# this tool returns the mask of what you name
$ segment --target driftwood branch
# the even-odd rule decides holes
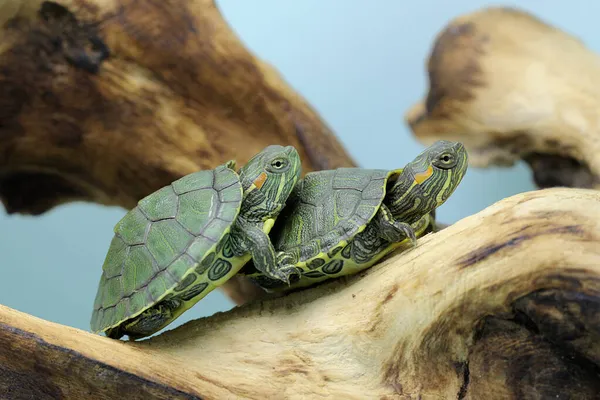
[[[0,102],[1,116],[0,169],[3,177],[0,193],[8,212],[40,214],[57,204],[75,199],[132,208],[140,198],[185,174],[204,168],[211,168],[231,158],[242,164],[268,144],[279,143],[291,144],[300,149],[306,170],[352,165],[352,161],[318,115],[283,81],[275,70],[255,57],[242,45],[210,0],[184,1],[168,0],[141,2],[130,0],[110,2],[60,1],[56,2],[11,0],[2,7],[21,7],[4,23],[0,32]]]
[[[132,208],[138,200],[180,177],[200,169],[210,169],[230,159],[236,159],[241,166],[253,155],[269,144],[294,145],[301,154],[304,171],[356,165],[318,114],[282,79],[277,71],[247,50],[224,20],[212,0],[166,0],[134,1],[65,0],[47,1],[2,0],[0,4],[0,198],[8,213],[40,214],[57,205],[76,200]],[[237,277],[224,286],[225,291],[238,304],[263,294],[248,281]]]
[[[441,231],[422,238],[416,248],[395,256],[357,276],[332,282],[282,298],[258,302],[186,324],[143,342],[116,341],[34,318],[6,308],[0,308],[0,390],[29,394],[34,398],[116,398],[180,398],[222,399],[227,398],[275,399],[328,398],[360,399],[371,398],[440,398],[444,399],[555,398],[593,399],[600,390],[600,192],[592,190],[558,188],[520,194],[501,201]]]
[[[143,342],[120,342],[46,321],[0,306],[0,398],[147,399],[300,398],[461,398],[596,398],[600,384],[600,191],[561,188],[515,195],[420,240],[418,246],[359,274],[278,298],[259,301],[189,323]],[[356,165],[316,112],[282,80],[274,69],[251,54],[228,27],[212,1],[62,0],[0,1],[0,198],[9,213],[40,214],[61,203],[80,200],[131,208],[137,200],[185,174],[235,159],[241,164],[269,143],[292,144],[300,150],[305,171]],[[466,143],[474,165],[509,164],[521,158],[530,163],[540,186],[600,187],[599,143],[596,125],[598,58],[575,39],[517,10],[490,9],[457,18],[439,35],[429,60],[430,89],[426,99],[406,115],[414,134],[425,143],[444,137]],[[239,305],[261,294],[242,280],[232,280],[225,289]]]
[[[533,170],[535,183],[540,187],[563,186],[600,189],[600,121],[597,111],[600,107],[600,56],[587,48],[580,40],[522,11],[505,8],[489,8],[459,17],[450,22],[436,38],[428,60],[429,89],[425,98],[407,111],[405,118],[417,138],[426,144],[441,138],[460,141],[467,147],[472,165],[480,167],[495,165],[510,165],[521,159],[527,162]]]

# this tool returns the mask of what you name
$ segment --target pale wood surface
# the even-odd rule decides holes
[[[600,389],[597,373],[600,363],[600,192],[581,189],[550,189],[512,196],[421,240],[416,248],[396,256],[355,277],[343,279],[277,299],[258,302],[188,323],[148,340],[135,343],[116,341],[37,319],[6,308],[0,310],[0,365],[11,370],[2,376],[19,376],[33,387],[46,387],[70,399],[93,389],[91,398],[109,398],[117,390],[144,389],[134,396],[151,391],[157,397],[218,399],[231,398],[266,399],[340,398],[351,399],[380,398],[422,399],[541,398],[569,395],[579,399],[591,399]],[[0,377],[0,389],[9,384]]]
[[[420,240],[417,248],[392,257],[365,272],[279,298],[255,301],[230,311],[191,322],[143,342],[120,342],[49,322],[0,306],[0,398],[71,399],[286,399],[331,398],[430,399],[595,398],[600,389],[600,191],[559,188],[515,195]],[[356,165],[315,111],[285,83],[273,68],[249,53],[225,23],[212,1],[60,0],[54,5],[36,1],[11,0],[0,3],[0,197],[9,212],[39,214],[67,201],[80,200],[131,207],[141,197],[187,173],[235,158],[241,163],[269,143],[293,144],[301,151],[305,171]],[[437,39],[429,63],[431,86],[427,99],[406,114],[414,133],[423,143],[443,138],[463,141],[475,166],[509,164],[521,158],[532,164],[539,186],[597,187],[600,163],[596,122],[598,57],[573,38],[525,14],[512,10],[487,9],[457,18]],[[263,295],[243,280],[233,280],[225,289],[240,305]],[[103,61],[102,44],[111,52]]]

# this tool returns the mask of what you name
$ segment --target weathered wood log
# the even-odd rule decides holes
[[[503,200],[474,215],[419,240],[418,246],[355,276],[331,282],[278,299],[257,302],[188,323],[141,342],[116,341],[34,318],[0,306],[0,393],[39,399],[69,398],[194,399],[296,399],[313,398],[452,399],[561,398],[594,399],[600,390],[600,191],[559,188],[519,194]]]
[[[134,398],[403,398],[597,398],[600,378],[600,193],[589,190],[554,189],[514,196],[421,240],[418,247],[360,274],[276,299],[265,300],[193,322],[139,343],[115,341],[38,319],[0,306],[0,398]],[[293,144],[300,150],[306,171],[355,164],[316,113],[267,65],[248,52],[224,22],[212,1],[60,0],[55,2],[11,0],[0,3],[0,197],[8,212],[37,214],[74,199],[132,208],[137,200],[182,175],[235,158],[241,163],[269,143]],[[460,140],[469,147],[475,165],[512,162],[523,157],[534,167],[539,186],[598,187],[597,133],[593,111],[598,97],[594,88],[597,58],[575,39],[521,12],[495,9],[459,18],[439,37],[430,61],[431,88],[427,101],[408,117],[415,134],[425,142],[442,137]],[[238,280],[228,285],[242,285],[228,293],[240,304],[258,294]],[[499,28],[508,21],[512,30]]]
[[[468,148],[472,166],[511,165],[522,158],[533,170],[535,183],[540,187],[565,186],[587,188],[600,188],[600,123],[597,111],[600,107],[600,56],[587,48],[581,41],[525,12],[507,8],[489,8],[459,17],[450,22],[437,37],[428,60],[429,88],[426,98],[406,112],[405,119],[418,139],[425,144],[441,138],[461,141]]]
[[[5,0],[0,3],[0,198],[8,213],[40,214],[62,203],[78,200],[132,208],[139,199],[180,177],[199,169],[210,169],[232,158],[241,164],[269,144],[294,145],[301,154],[304,171],[356,165],[318,114],[280,76],[274,69],[246,49],[224,20],[212,0],[109,1],[91,0],[70,0],[44,1]],[[233,279],[223,289],[238,305],[264,293],[245,280]]]
[[[183,175],[204,168],[212,168],[232,157],[242,163],[266,145],[276,143],[292,144],[300,150],[306,170],[354,165],[351,159],[320,118],[279,76],[275,70],[252,55],[240,42],[223,19],[211,0],[183,1],[60,1],[56,2],[12,0],[2,6],[23,7],[2,25],[0,33],[0,104],[2,123],[0,127],[0,168],[3,176],[0,193],[8,212],[39,214],[57,204],[74,199],[132,208],[140,198]],[[45,190],[49,186],[55,187],[49,194]]]

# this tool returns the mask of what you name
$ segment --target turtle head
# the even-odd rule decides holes
[[[412,161],[406,165],[389,191],[387,197],[390,210],[396,218],[408,223],[413,223],[417,221],[423,216],[431,212],[444,203],[457,187],[466,173],[468,166],[468,154],[462,143],[446,141],[437,141],[421,153]]]
[[[274,217],[280,212],[301,174],[301,163],[299,154],[293,146],[270,145],[250,159],[247,164],[240,169],[239,173],[244,192],[244,205],[242,211],[246,217],[252,216],[264,220]]]

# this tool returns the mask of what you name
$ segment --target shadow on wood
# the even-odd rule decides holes
[[[468,148],[471,165],[482,167],[494,165],[512,165],[516,160],[524,159],[533,170],[535,183],[542,188],[560,186],[600,189],[600,122],[597,111],[600,106],[600,56],[586,48],[581,41],[525,12],[508,8],[488,8],[453,19],[436,38],[428,60],[429,89],[425,98],[406,112],[405,118],[416,137],[425,144],[441,139],[461,141]]]
[[[211,169],[230,159],[236,159],[239,166],[269,144],[295,145],[303,159],[303,172],[356,165],[350,156],[314,109],[283,80],[275,69],[248,51],[224,20],[212,0],[159,0],[77,1],[5,0],[0,3],[0,197],[7,212],[37,215],[65,202],[82,201],[132,208],[138,200],[184,175],[202,169]],[[263,295],[262,291],[240,276],[224,285],[223,290],[238,304]]]
[[[471,399],[572,397],[592,400],[600,389],[600,193],[590,190],[560,188],[514,195],[421,240],[416,248],[394,257],[360,274],[276,299],[256,302],[186,324],[143,342],[120,342],[41,320],[6,308],[0,308],[0,390],[34,394],[35,398],[111,398],[117,393],[135,398],[203,398],[296,399],[326,396],[349,399],[380,398],[448,398]]]

